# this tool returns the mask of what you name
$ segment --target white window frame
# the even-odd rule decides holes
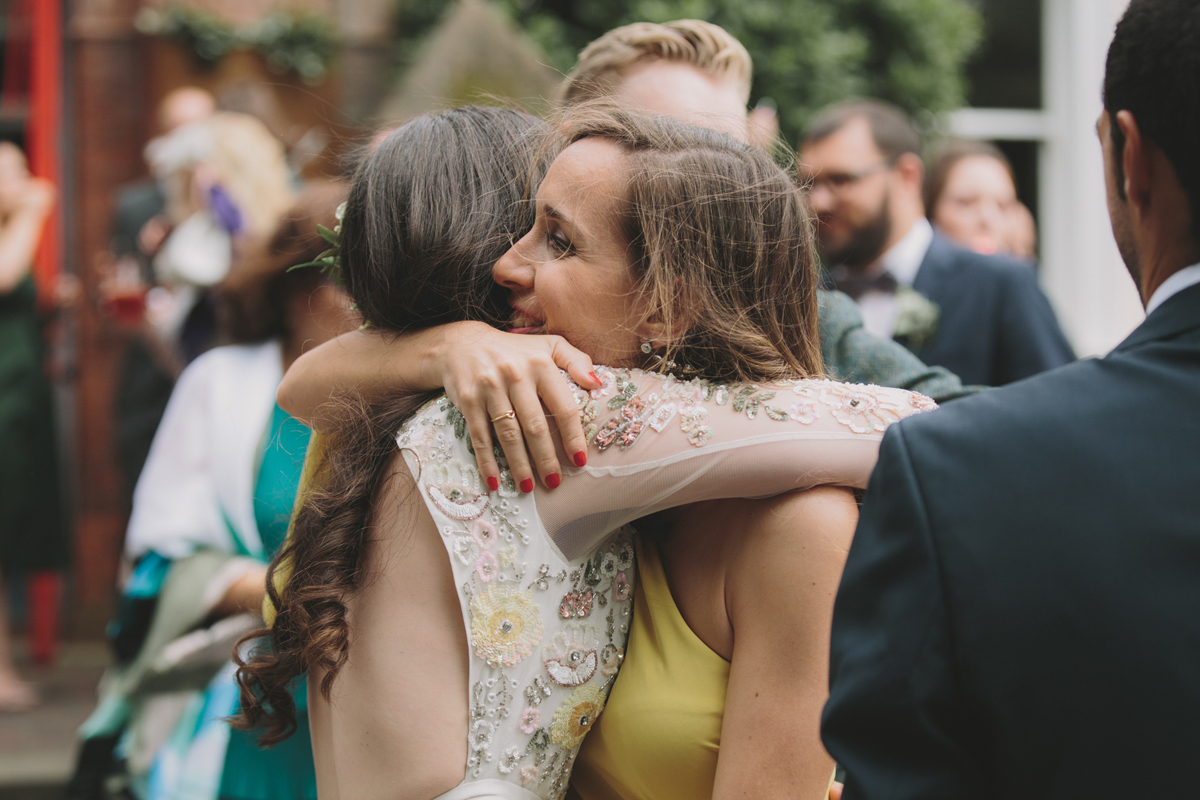
[[[1104,354],[1119,342],[1145,318],[1138,294],[1116,248],[1107,213],[1101,151],[1094,127],[1102,108],[1100,94],[1107,51],[1117,21],[1129,0],[1043,0],[1043,110],[964,108],[949,115],[949,128],[955,135],[983,139],[1038,142],[1039,148],[1039,228],[1042,284],[1079,356]]]

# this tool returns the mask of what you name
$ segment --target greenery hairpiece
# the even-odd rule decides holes
[[[335,214],[336,224],[332,230],[320,224],[316,225],[320,237],[331,246],[314,260],[292,266],[288,271],[302,268],[313,267],[319,268],[321,272],[338,286],[343,285],[343,278],[340,261],[342,221],[346,210],[347,203],[343,202],[337,208]]]

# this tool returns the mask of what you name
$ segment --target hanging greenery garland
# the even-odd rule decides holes
[[[135,26],[141,33],[167,38],[186,46],[203,65],[213,66],[232,51],[252,50],[261,54],[272,71],[280,75],[295,72],[308,84],[320,83],[327,73],[337,50],[336,24],[325,16],[314,13],[294,13],[276,11],[251,24],[236,26],[209,12],[180,5],[171,5],[160,8],[144,7],[135,18]]]

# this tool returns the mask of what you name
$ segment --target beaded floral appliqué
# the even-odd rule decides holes
[[[597,366],[595,372],[602,382],[601,388],[588,392],[575,387],[575,396],[588,440],[602,451],[614,446],[624,450],[637,442],[648,430],[660,433],[678,417],[679,428],[693,446],[701,447],[713,438],[709,407],[725,407],[752,420],[761,416],[774,421],[812,425],[824,410],[855,434],[883,432],[887,426],[910,413],[928,411],[938,407],[930,398],[908,391],[868,385],[844,384],[826,380],[800,380],[778,384],[768,388],[753,384],[716,384],[698,379],[684,380],[668,375],[655,391],[642,395],[635,380],[636,373]],[[789,387],[795,399],[788,405],[779,392]],[[600,422],[601,409],[618,412]]]
[[[500,489],[487,491],[475,466],[463,417],[444,397],[431,409],[422,410],[398,435],[397,444],[415,458],[414,473],[444,540],[459,589],[472,654],[468,733],[468,779],[498,778],[516,781],[542,798],[562,798],[579,744],[598,716],[622,660],[630,622],[635,565],[629,529],[618,531],[604,548],[584,560],[562,561],[538,527],[533,497],[518,492],[501,451],[496,453],[501,470]],[[625,400],[620,407],[637,402],[635,385],[625,381],[618,391],[614,375],[612,386]],[[599,412],[599,402],[592,407],[593,420]],[[589,397],[580,405],[586,414]]]

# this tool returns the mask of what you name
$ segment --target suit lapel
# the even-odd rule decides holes
[[[1193,329],[1200,328],[1200,284],[1186,289],[1171,297],[1154,311],[1146,320],[1115,348],[1113,352],[1122,352],[1148,342],[1169,338]]]
[[[913,281],[912,288],[940,306],[939,289],[946,285],[946,272],[951,268],[953,246],[939,234],[935,233],[929,248]]]
[[[912,289],[922,295],[940,309],[943,308],[945,291],[951,282],[948,274],[952,269],[953,258],[952,247],[945,239],[935,232],[929,247],[913,280]],[[908,336],[896,335],[892,339],[914,353],[919,353],[936,341],[944,321],[944,317],[938,324],[938,331],[931,340],[924,343],[924,347],[916,347],[914,342],[910,342]]]

